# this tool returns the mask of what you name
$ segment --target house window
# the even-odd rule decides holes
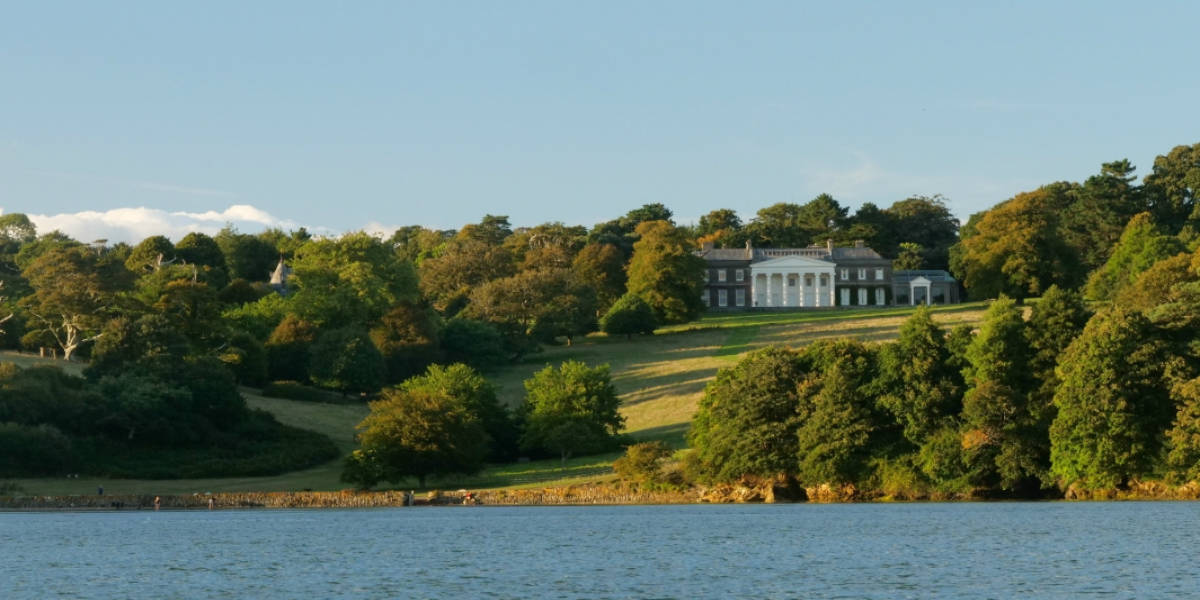
[[[728,306],[727,289],[718,289],[718,304],[720,307],[724,307]]]
[[[821,287],[825,287],[829,284],[829,280],[828,276],[820,276],[819,279],[818,286]]]
[[[702,294],[702,300],[705,307],[711,307],[710,295],[710,291],[707,289],[705,289]]]
[[[866,279],[866,272],[867,272],[866,268],[858,268],[857,275],[857,279],[861,281]]]
[[[736,282],[743,282],[745,279],[745,270],[741,269],[737,269],[735,272],[736,276]]]
[[[745,288],[736,288],[735,294],[736,306],[741,307],[745,306]]]
[[[847,281],[849,278],[849,268],[839,268],[839,278],[844,281]]]
[[[867,305],[868,294],[866,288],[860,288],[858,291],[858,305],[863,306]]]
[[[840,289],[840,305],[845,306],[850,305],[850,290],[844,287]]]
[[[726,269],[719,269],[717,272],[718,278],[718,282],[725,282],[727,279],[727,273]]]
[[[885,305],[885,290],[882,288],[877,288],[875,292],[875,305]]]
[[[875,280],[882,281],[884,277],[884,269],[882,268],[876,268],[875,271]]]
[[[710,271],[707,269],[705,269],[704,274],[704,282],[707,283],[710,281]]]

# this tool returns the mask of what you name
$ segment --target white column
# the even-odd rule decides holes
[[[829,306],[831,307],[836,306],[834,278],[833,274],[830,274],[829,289]]]
[[[910,305],[915,305],[915,292],[916,286],[910,282]]]
[[[932,294],[931,283],[926,286],[927,293],[926,296],[926,305],[931,307],[931,302]]]
[[[751,274],[751,288],[749,306],[752,307],[756,306],[757,298],[756,289],[757,291],[757,276]]]

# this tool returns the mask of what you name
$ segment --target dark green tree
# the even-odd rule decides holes
[[[1156,157],[1152,170],[1144,179],[1144,189],[1151,212],[1155,215],[1156,222],[1161,223],[1171,235],[1189,230],[1185,237],[1195,237],[1200,220],[1196,199],[1200,184],[1200,142],[1191,146],[1185,145],[1176,146],[1167,154]]]
[[[242,332],[234,332],[220,350],[218,357],[230,370],[239,384],[257,387],[263,386],[268,381],[268,369],[267,354],[262,343],[248,333]]]
[[[383,358],[371,341],[366,331],[356,328],[349,327],[325,331],[318,336],[310,351],[309,370],[310,379],[317,385],[344,392],[365,393],[377,391],[383,383]]]
[[[316,339],[318,331],[315,325],[289,313],[271,332],[264,345],[267,358],[267,369],[269,379],[277,381],[283,380],[301,382],[307,382],[310,351]]]
[[[866,480],[874,450],[871,437],[881,428],[874,406],[876,392],[871,388],[878,375],[874,352],[859,342],[843,340],[834,342],[818,342],[807,349],[805,354],[814,355],[814,363],[820,372],[818,388],[807,402],[801,401],[801,407],[808,405],[797,431],[798,480],[805,485],[854,483]]]
[[[614,447],[618,440],[617,435],[625,422],[618,412],[619,398],[612,384],[609,365],[590,367],[578,361],[566,361],[557,368],[548,365],[525,382],[526,395],[524,407],[525,430],[521,438],[521,447],[527,450],[541,450],[558,454],[563,462],[571,455],[602,451]]]
[[[897,256],[904,244],[916,244],[921,250],[921,263],[932,269],[947,269],[949,264],[949,250],[958,240],[959,221],[952,215],[943,197],[939,195],[931,196],[916,196],[894,203],[885,211],[889,218],[890,231],[887,236],[896,241],[896,246],[874,247],[885,256]]]
[[[908,242],[902,242],[897,257],[892,264],[893,270],[919,270],[924,266],[923,249],[919,244]]]
[[[1139,313],[1116,309],[1099,313],[1089,321],[1084,331],[1068,348],[1060,363],[1058,375],[1062,381],[1054,397],[1057,414],[1050,429],[1051,472],[1061,489],[1111,489],[1126,484],[1129,480],[1152,472],[1163,446],[1164,433],[1170,425],[1174,412],[1163,378],[1165,348],[1148,320]]]
[[[1011,299],[1001,297],[988,308],[980,331],[967,350],[968,366],[964,374],[967,388],[963,401],[963,416],[966,432],[963,443],[973,475],[975,485],[1027,492],[1035,491],[1046,466],[1041,461],[1036,435],[1036,411],[1029,401],[1034,381],[1030,373],[1029,354],[1021,310]]]
[[[627,339],[636,334],[651,335],[658,325],[651,307],[637,295],[627,294],[615,303],[602,318],[600,324],[601,330],[610,335],[625,335]]]
[[[708,385],[694,417],[688,439],[693,451],[689,456],[689,468],[701,481],[733,481],[745,476],[766,477],[796,473],[797,429],[808,409],[801,410],[801,402],[811,397],[813,384],[808,382],[812,374],[812,367],[793,351],[775,346],[749,353],[736,365],[719,371],[715,380]]]
[[[1072,207],[1063,213],[1061,226],[1064,238],[1079,254],[1084,268],[1088,271],[1096,270],[1107,261],[1119,239],[1126,224],[1135,214],[1148,210],[1142,188],[1135,184],[1134,167],[1127,159],[1102,164],[1101,173],[1088,178],[1084,184],[1077,190],[1076,199]]]
[[[811,233],[804,228],[802,206],[792,203],[778,203],[759,210],[745,229],[755,246],[778,247],[803,247],[812,242]]]
[[[127,269],[134,273],[139,275],[156,271],[162,267],[164,263],[172,265],[177,256],[174,246],[167,237],[160,235],[154,235],[143,240],[133,248],[125,264]]]
[[[455,473],[471,474],[482,468],[488,447],[488,437],[480,420],[461,399],[449,393],[426,388],[414,389],[389,388],[383,391],[381,399],[371,403],[371,412],[358,426],[360,447],[347,457],[342,476],[344,481],[368,488],[381,481],[398,482],[415,476],[423,489],[428,476]]]
[[[512,416],[497,398],[495,386],[489,383],[479,372],[464,364],[457,363],[449,366],[431,365],[425,373],[411,378],[399,386],[401,390],[414,393],[425,392],[433,395],[442,394],[452,397],[464,406],[480,423],[489,440],[487,459],[497,462],[514,460],[517,456],[519,430]]]
[[[281,256],[279,249],[262,237],[239,233],[229,225],[216,234],[214,239],[225,258],[226,269],[231,279],[243,279],[249,281],[267,281]]]
[[[963,383],[960,371],[956,370],[943,332],[933,320],[929,308],[922,306],[901,325],[898,342],[881,350],[881,368],[887,391],[880,397],[880,404],[890,412],[902,428],[904,437],[916,447],[924,445],[935,432],[946,427],[953,427],[962,406]]]
[[[1029,366],[1034,378],[1034,389],[1031,409],[1045,416],[1041,419],[1047,428],[1053,417],[1053,396],[1060,383],[1055,371],[1059,359],[1073,340],[1081,334],[1091,314],[1078,292],[1051,286],[1033,307],[1025,331],[1030,351]]]
[[[464,363],[478,369],[486,370],[508,362],[504,341],[499,331],[489,323],[458,317],[447,321],[441,333],[442,352],[446,361],[452,363]]]
[[[195,266],[205,273],[204,280],[210,282],[216,289],[220,289],[227,285],[229,278],[224,255],[216,241],[211,237],[205,234],[197,232],[191,232],[174,245],[175,254],[183,263]]]

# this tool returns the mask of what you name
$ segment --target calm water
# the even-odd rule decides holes
[[[120,598],[125,597],[202,598],[475,598],[701,598],[1044,598],[1094,596],[1122,598],[1200,598],[1200,503],[1033,503],[857,505],[749,505],[617,507],[461,507],[340,511],[336,510],[64,513],[0,513],[0,598]]]

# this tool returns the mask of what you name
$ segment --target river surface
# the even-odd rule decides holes
[[[733,505],[552,507],[427,507],[365,510],[268,510],[0,513],[0,597],[7,598],[954,598],[1200,598],[1200,503],[1173,502],[1123,503],[948,503],[837,505]]]

